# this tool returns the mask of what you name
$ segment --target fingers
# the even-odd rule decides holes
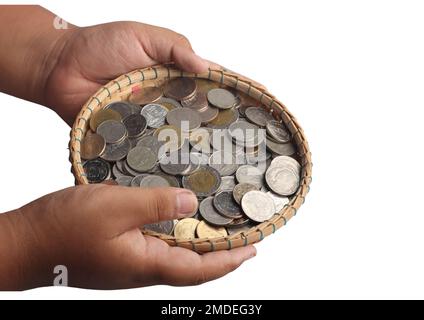
[[[236,249],[213,252],[200,255],[187,249],[169,246],[161,240],[151,237],[146,236],[147,244],[150,252],[146,253],[153,255],[156,262],[156,268],[159,276],[158,281],[167,284],[179,286],[192,285],[196,285],[219,278],[235,270],[244,262],[252,258],[256,255],[256,248],[252,245]],[[166,246],[166,248],[158,248],[162,246]]]
[[[179,219],[196,212],[198,204],[196,196],[190,190],[175,188],[154,188],[150,189],[121,187],[122,186],[106,186],[101,188],[96,196],[98,200],[94,209],[97,214],[97,218],[101,219],[101,224],[108,232],[112,232],[116,235],[132,229],[137,228],[145,224],[168,220]]]

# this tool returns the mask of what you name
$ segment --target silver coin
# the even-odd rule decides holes
[[[161,147],[163,144],[163,142],[159,141],[156,136],[151,135],[147,135],[140,138],[137,143],[137,147],[144,147],[148,148],[153,151],[157,156],[158,154],[158,158],[160,158],[159,153],[159,151]]]
[[[127,130],[125,126],[122,122],[114,120],[108,120],[103,122],[97,127],[96,133],[100,135],[105,139],[106,143],[118,143],[124,140],[127,135]]]
[[[130,105],[132,114],[140,114],[143,107],[140,105],[131,103],[127,103]]]
[[[197,157],[192,157],[191,153],[190,152],[189,159],[189,168],[183,172],[183,174],[184,176],[192,174],[197,171],[200,167],[201,166],[200,159],[196,158]]]
[[[179,128],[184,131],[191,131],[200,127],[202,120],[199,112],[188,108],[178,108],[172,110],[167,113],[166,119],[169,124]]]
[[[235,156],[231,153],[220,151],[216,151],[210,156],[209,161],[209,166],[210,166],[218,171],[221,175],[222,176],[226,176],[233,175],[236,171],[238,167]]]
[[[212,133],[211,129],[208,130],[208,128],[201,127],[201,128],[194,130],[190,133],[189,141],[192,148],[192,150],[208,154],[211,154],[211,150],[210,137]]]
[[[228,133],[236,143],[246,146],[252,147],[256,146],[262,141],[258,140],[265,137],[265,135],[262,131],[261,137],[259,134],[260,128],[254,124],[250,123],[246,121],[236,121],[229,126]],[[264,140],[266,139],[261,139]]]
[[[104,152],[101,157],[101,158],[108,161],[118,161],[124,159],[128,153],[131,147],[130,143],[127,137],[121,143],[115,144],[107,144]]]
[[[144,229],[147,230],[155,232],[161,234],[171,235],[173,231],[174,227],[174,221],[172,220],[168,221],[164,221],[157,223],[150,224],[144,225]]]
[[[295,193],[299,187],[300,183],[300,179],[299,174],[289,167],[272,167],[267,170],[265,175],[266,181],[269,188],[274,192],[280,195],[285,196],[289,196]]]
[[[222,191],[218,193],[217,193],[214,198],[213,200],[213,204],[215,208],[219,213],[225,217],[235,219],[241,218],[243,216],[242,213],[241,208],[237,202],[235,200],[233,196],[233,192],[231,191]]]
[[[242,233],[247,232],[253,227],[254,227],[254,224],[252,223],[247,223],[247,224],[240,226],[236,227],[232,227],[226,226],[227,227],[227,231],[230,236],[231,236]]]
[[[203,124],[206,124],[214,120],[218,116],[219,112],[220,111],[216,108],[211,107],[207,106],[206,108],[201,110],[199,113]]]
[[[140,187],[140,183],[142,179],[148,175],[149,174],[139,174],[132,178],[131,183],[131,187]]]
[[[143,134],[147,127],[147,122],[145,118],[140,114],[132,114],[123,119],[123,123],[127,130],[129,139],[130,138],[139,137]]]
[[[155,174],[162,177],[167,180],[169,185],[172,187],[180,188],[181,186],[180,181],[174,176],[172,176],[168,174],[161,172],[160,172],[155,173]]]
[[[232,222],[233,220],[234,219],[224,217],[216,210],[213,204],[213,197],[208,197],[201,202],[199,206],[199,212],[203,219],[207,222],[213,225],[218,226],[225,226]]]
[[[236,108],[231,108],[224,110],[220,110],[218,114],[214,119],[207,123],[207,127],[214,129],[221,129],[228,128],[231,124],[235,122],[239,119],[239,114]]]
[[[276,212],[274,213],[279,213],[290,201],[288,197],[280,196],[271,191],[267,191],[269,192],[265,192],[273,199],[274,203]]]
[[[258,107],[250,107],[246,109],[245,114],[247,119],[251,122],[261,127],[265,127],[268,121],[273,120],[274,120],[273,116],[267,111],[265,109]]]
[[[181,102],[182,106],[186,108],[190,108],[197,111],[201,112],[207,109],[208,107],[208,101],[206,96],[204,93],[198,92],[198,93],[189,99],[183,100]]]
[[[243,165],[245,166],[241,166],[237,169],[236,176],[238,183],[248,183],[254,185],[259,189],[263,186],[264,182],[264,176],[263,172],[256,167],[251,165]]]
[[[147,121],[147,125],[151,128],[158,128],[164,125],[165,123],[166,116],[168,112],[168,110],[163,106],[159,104],[149,104],[145,106],[144,106],[141,112],[141,116],[142,115],[145,117]]]
[[[286,126],[278,121],[274,120],[271,120],[267,122],[266,126],[266,130],[270,137],[274,138],[277,142],[282,143],[286,143],[290,141],[291,139],[291,135],[289,131]]]
[[[275,157],[272,161],[270,167],[287,167],[287,166],[293,169],[295,172],[300,173],[301,169],[301,166],[298,161],[288,156],[277,156],[279,157]]]
[[[169,104],[173,106],[175,108],[182,108],[182,106],[177,100],[170,98],[163,97],[156,101],[157,104]]]
[[[112,173],[115,178],[117,178],[125,175],[124,173],[119,170],[116,164],[117,163],[115,163],[112,168]]]
[[[241,204],[241,201],[243,197],[247,192],[251,191],[258,190],[258,187],[254,185],[247,183],[243,183],[236,185],[233,190],[233,196],[236,203]]]
[[[222,191],[233,190],[236,185],[234,176],[225,176],[221,177],[221,184],[218,191]]]
[[[142,179],[140,183],[140,187],[150,188],[161,187],[169,187],[170,185],[168,181],[164,178],[158,175],[148,175]]]
[[[131,186],[131,182],[133,178],[132,176],[123,176],[125,175],[118,177],[116,180],[117,183],[121,186],[125,186],[129,187]]]
[[[267,194],[260,191],[250,191],[243,196],[241,204],[244,212],[250,219],[256,222],[263,222],[270,219],[275,213],[275,206],[272,198]]]
[[[172,175],[182,175],[190,169],[190,165],[189,154],[187,154],[179,152],[173,152],[168,155],[165,155],[160,161],[160,168],[166,173]]]
[[[123,119],[132,114],[133,113],[133,109],[132,105],[126,102],[113,102],[105,107],[104,109],[111,109],[119,113]]]
[[[151,149],[144,147],[135,147],[128,153],[127,158],[127,164],[134,170],[141,172],[146,172],[152,169],[155,165],[157,161],[157,156]]]
[[[210,143],[213,148],[218,151],[225,151],[231,153],[238,153],[243,152],[243,147],[234,144],[232,139],[227,129],[215,129],[210,136]]]
[[[125,174],[131,176],[135,177],[136,176],[140,174],[140,172],[134,170],[128,165],[127,161],[125,161],[123,167]]]
[[[109,177],[110,173],[110,164],[105,161],[101,159],[95,159],[87,161],[86,161],[83,166],[87,179],[89,183],[99,183],[105,180]]]
[[[191,152],[190,155],[190,161],[193,163],[201,165],[201,166],[208,165],[209,157],[207,154],[196,152]]]
[[[125,175],[125,171],[123,166],[126,161],[125,159],[121,159],[123,160],[119,160],[115,162],[115,164],[117,168],[121,173]]]
[[[296,153],[296,149],[292,143],[288,143],[282,144],[276,143],[268,139],[267,141],[266,139],[266,145],[269,150],[275,154],[279,155],[288,156],[293,155]]]
[[[237,101],[234,95],[234,94],[227,90],[221,88],[217,88],[209,91],[207,95],[207,98],[209,102],[210,103],[214,106],[221,109],[229,109],[233,107],[236,103]]]

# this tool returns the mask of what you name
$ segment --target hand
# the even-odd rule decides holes
[[[20,265],[6,271],[1,270],[6,259],[0,267],[0,289],[26,289],[34,287],[52,285],[54,277],[53,270],[56,265],[64,265],[68,268],[69,286],[106,289],[129,288],[158,284],[183,285],[195,285],[218,278],[234,270],[243,262],[256,254],[255,248],[251,246],[225,251],[214,252],[201,255],[187,249],[169,246],[163,241],[151,236],[144,236],[138,228],[142,225],[159,221],[181,218],[194,212],[197,208],[197,199],[191,191],[174,188],[150,189],[139,189],[98,184],[79,186],[66,189],[45,196],[23,207],[17,211],[1,215],[10,223],[12,231],[3,229],[2,235],[13,234],[15,238],[1,243],[18,243],[23,245],[17,248],[9,247],[10,251],[20,255]],[[20,277],[17,285],[10,284],[11,278]],[[4,253],[12,261],[11,254]],[[0,219],[0,226],[5,227],[4,223]]]

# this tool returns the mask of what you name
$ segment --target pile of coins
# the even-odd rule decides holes
[[[208,80],[185,78],[176,78],[156,87],[146,87],[134,92],[124,101],[113,102],[93,114],[86,134],[81,143],[80,151],[86,176],[90,183],[104,183],[132,187],[152,188],[157,187],[181,187],[192,190],[199,200],[199,210],[194,216],[177,221],[167,221],[144,226],[148,230],[174,236],[178,239],[213,238],[230,235],[245,231],[257,224],[268,220],[281,211],[299,188],[301,167],[297,159],[296,148],[291,142],[292,136],[283,123],[277,120],[254,99],[233,89]]]

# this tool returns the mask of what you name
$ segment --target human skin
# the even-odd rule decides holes
[[[103,185],[86,185],[68,188],[47,195],[20,208],[0,215],[0,290],[21,290],[53,284],[55,265],[65,265],[68,269],[70,286],[105,289],[129,288],[159,284],[182,285],[192,285],[218,278],[234,270],[245,261],[256,255],[256,249],[252,246],[200,255],[187,249],[171,247],[164,242],[153,237],[143,235],[139,228],[144,224],[185,217],[197,210],[197,199],[190,191],[176,188],[142,189]],[[187,38],[170,30],[134,22],[118,22],[82,28],[72,25],[67,29],[56,30],[53,26],[55,15],[39,6],[0,6],[0,48],[7,48],[0,51],[0,91],[49,107],[71,126],[83,103],[103,84],[126,72],[160,63],[172,62],[185,71],[198,73],[206,71],[212,65],[195,54]]]

